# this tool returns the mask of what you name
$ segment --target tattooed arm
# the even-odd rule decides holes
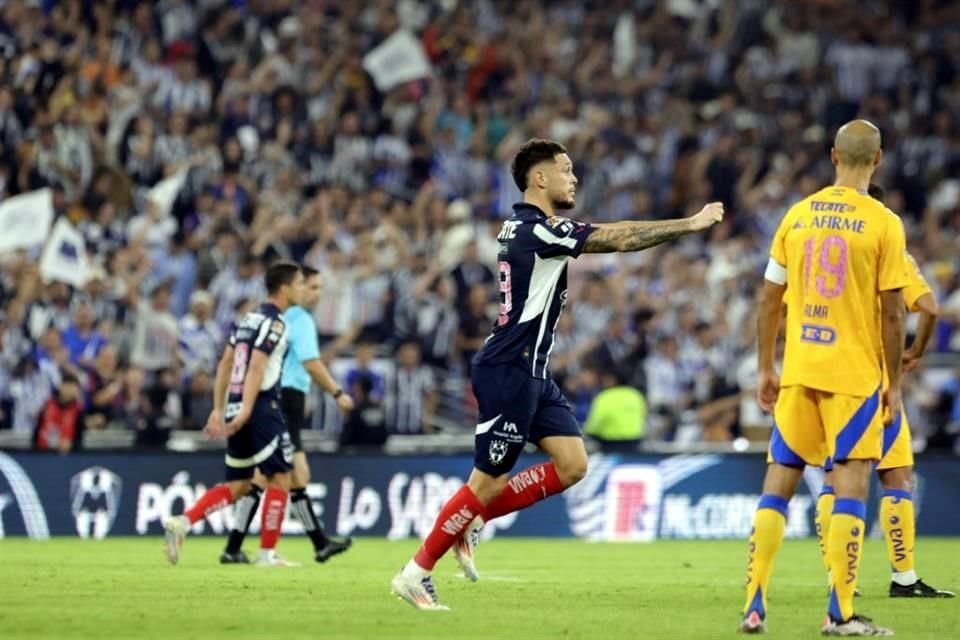
[[[710,203],[695,215],[688,218],[653,222],[631,221],[594,225],[594,229],[583,245],[583,253],[602,253],[639,251],[712,226],[723,219],[723,203]]]

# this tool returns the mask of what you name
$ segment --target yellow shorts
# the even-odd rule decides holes
[[[880,460],[883,449],[883,424],[879,389],[868,398],[826,392],[797,385],[781,388],[774,412],[774,424],[767,461],[792,466],[822,466],[827,459],[840,460],[857,459]]]
[[[900,416],[891,424],[884,428],[882,458],[877,466],[879,470],[913,466],[914,462],[911,433],[905,412],[901,411]]]
[[[914,458],[912,450],[912,440],[909,425],[905,411],[901,411],[899,418],[889,425],[884,427],[883,435],[882,458],[876,466],[876,470],[881,470],[905,467],[912,467],[914,463]],[[823,468],[827,471],[831,471],[833,467],[832,459],[828,458]]]

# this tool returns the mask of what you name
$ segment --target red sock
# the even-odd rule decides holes
[[[261,527],[261,549],[268,550],[274,549],[280,536],[288,495],[286,491],[273,487],[269,487],[264,494],[263,501]]]
[[[502,493],[493,500],[487,507],[486,519],[490,520],[525,508],[552,495],[562,492],[564,488],[551,461],[533,466],[518,473],[510,479]]]
[[[431,571],[439,559],[453,546],[472,520],[478,515],[482,515],[484,511],[483,505],[468,486],[464,485],[442,508],[432,529],[414,558],[415,563],[425,570]]]
[[[189,520],[192,525],[202,519],[208,514],[218,510],[234,502],[229,488],[225,485],[220,484],[208,489],[195,503],[192,507],[183,513]]]

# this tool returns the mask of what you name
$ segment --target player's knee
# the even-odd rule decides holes
[[[565,489],[581,481],[586,476],[588,469],[588,459],[585,454],[572,457],[570,459],[561,461],[557,469],[558,475]]]
[[[913,478],[912,467],[897,467],[899,468],[887,469],[879,471],[879,476],[882,487],[887,490],[913,491]]]
[[[291,473],[275,473],[268,480],[268,486],[274,488],[280,489],[284,491],[290,491],[292,484]]]
[[[484,472],[474,469],[469,478],[467,484],[471,490],[480,502],[486,505],[490,503],[503,492],[509,478],[508,474],[503,474],[499,476],[493,476]]]
[[[227,483],[227,487],[231,494],[231,496],[234,501],[247,494],[250,490],[252,486],[252,482],[249,480],[235,480]]]

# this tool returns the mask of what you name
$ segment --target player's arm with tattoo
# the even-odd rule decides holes
[[[601,253],[638,251],[661,244],[685,235],[706,229],[721,221],[724,213],[722,203],[710,203],[695,215],[688,218],[660,221],[626,221],[607,224],[597,224],[583,246],[583,253]]]

